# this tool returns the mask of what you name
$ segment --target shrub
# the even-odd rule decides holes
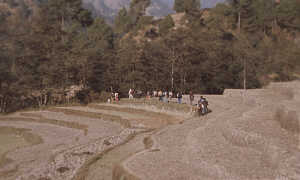
[[[79,100],[80,104],[87,105],[91,100],[89,94],[90,91],[85,89],[80,91],[76,94],[76,98]]]
[[[108,102],[106,101],[110,98],[111,94],[110,92],[102,91],[99,95],[98,101],[103,102]]]

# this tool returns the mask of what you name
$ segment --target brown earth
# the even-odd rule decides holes
[[[274,83],[263,89],[249,90],[226,90],[224,95],[206,95],[212,112],[202,117],[196,117],[191,111],[191,106],[185,104],[181,105],[172,102],[168,104],[161,103],[156,100],[146,100],[142,99],[131,101],[125,99],[118,103],[110,104],[91,104],[87,106],[78,106],[50,108],[40,111],[20,112],[6,116],[0,116],[0,133],[8,137],[14,136],[10,143],[8,138],[6,144],[2,142],[2,147],[6,146],[6,151],[0,155],[0,179],[31,179],[35,180],[48,179],[87,179],[108,180],[169,179],[265,179],[300,179],[300,125],[299,118],[300,96],[299,90],[300,82],[292,82],[288,83]],[[16,135],[27,143],[23,144],[20,139],[14,140]],[[10,146],[16,142],[20,142],[20,146]],[[188,103],[188,96],[184,96],[184,102]],[[30,141],[27,137],[33,137],[34,142]],[[200,95],[196,95],[196,101]]]
[[[138,109],[119,104],[93,104],[83,107],[78,106],[68,107],[49,108],[45,110],[38,111],[20,112],[5,116],[0,116],[0,130],[11,131],[15,133],[20,129],[25,129],[34,136],[40,137],[40,143],[31,144],[25,147],[20,147],[16,149],[12,149],[1,156],[0,179],[83,179],[96,176],[89,172],[96,172],[92,169],[97,169],[98,160],[104,158],[106,162],[110,162],[111,166],[107,166],[102,172],[106,172],[102,179],[111,179],[113,167],[125,158],[134,154],[136,151],[144,149],[143,138],[149,136],[156,129],[161,128],[169,124],[177,123],[181,121],[183,116],[179,117],[166,113],[148,110],[146,105],[143,109]],[[114,153],[119,152],[117,156],[110,160],[112,151]],[[135,101],[133,104],[138,105],[144,103]],[[127,154],[122,153],[125,148],[127,148]],[[0,142],[3,147],[7,145]],[[137,146],[134,144],[142,144],[142,146]]]
[[[212,113],[200,119],[195,118],[178,125],[169,126],[151,136],[154,142],[153,148],[138,153],[122,162],[121,167],[122,170],[115,179],[124,178],[127,174],[134,175],[136,179],[214,179],[228,179],[232,180],[237,179],[262,179],[266,180],[281,179],[300,179],[300,151],[299,142],[300,130],[299,113],[300,101],[299,94],[300,82],[293,82],[291,83],[274,83],[264,89],[254,90],[249,90],[245,93],[241,90],[226,90],[224,96],[206,96],[209,102]],[[150,151],[156,148],[156,151]]]

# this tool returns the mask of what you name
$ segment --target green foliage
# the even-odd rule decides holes
[[[279,24],[283,27],[295,29],[300,30],[300,2],[297,0],[281,0],[279,5],[277,5],[276,10],[275,9],[277,19]]]
[[[200,0],[175,0],[174,3],[174,10],[179,13],[180,12],[184,12],[188,13],[197,10],[195,11],[200,10]]]
[[[66,89],[72,85],[82,85],[86,88],[79,93],[78,97],[82,103],[87,103],[91,100],[107,100],[107,92],[117,91],[124,95],[128,93],[129,88],[145,91],[163,89],[161,90],[188,91],[192,89],[194,93],[221,93],[226,88],[242,88],[244,79],[247,78],[247,88],[256,88],[271,80],[280,81],[291,80],[300,76],[299,15],[299,0],[281,0],[279,4],[271,0],[230,0],[228,4],[220,4],[209,10],[200,10],[199,0],[176,0],[174,6],[177,12],[186,12],[181,22],[181,27],[172,28],[176,25],[171,16],[157,20],[145,15],[145,10],[150,5],[150,0],[132,0],[129,10],[121,9],[115,20],[115,24],[112,28],[101,18],[92,19],[90,13],[82,8],[81,0],[52,0],[41,3],[36,12],[31,14],[27,4],[20,0],[17,6],[11,6],[18,13],[12,13],[10,9],[0,8],[0,100],[5,103],[0,104],[0,112],[5,112],[39,104],[38,97],[33,97],[32,92],[47,93],[58,96]],[[155,37],[146,35],[158,29]]]
[[[138,29],[142,29],[146,27],[147,25],[151,25],[153,21],[153,17],[151,16],[142,16],[137,23],[136,28]]]
[[[126,8],[122,8],[119,12],[115,19],[115,23],[114,28],[116,33],[121,34],[126,33],[130,31],[130,28],[132,24],[130,16],[127,11]]]
[[[134,25],[136,25],[140,18],[145,15],[146,10],[148,6],[152,3],[151,2],[150,0],[133,0],[130,5],[129,14],[131,19],[131,23]]]
[[[172,27],[173,29],[174,25],[175,25],[173,20],[171,16],[169,15],[167,16],[162,20],[159,22],[159,30],[161,34],[167,34]]]

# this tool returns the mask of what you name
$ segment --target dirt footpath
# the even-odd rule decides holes
[[[148,101],[144,100],[122,101],[117,104],[91,104],[87,106],[81,106],[52,108],[42,111],[20,112],[6,116],[0,116],[0,135],[7,141],[0,141],[0,179],[7,180],[87,180],[111,179],[118,180],[125,179],[129,180],[194,179],[213,180],[222,179],[238,180],[243,179],[247,180],[260,179],[266,180],[295,179],[300,179],[300,116],[299,112],[300,102],[300,82],[274,83],[263,89],[242,91],[238,90],[226,90],[224,95],[215,95],[205,96],[209,102],[209,108],[213,111],[206,116],[198,117],[193,116],[190,105],[179,105],[175,103],[165,104],[154,100]]]
[[[111,179],[114,166],[129,156],[145,148],[143,139],[150,136],[151,132],[167,125],[181,122],[181,118],[165,113],[151,111],[144,109],[137,109],[123,105],[97,104],[92,104],[85,107],[76,106],[72,107],[51,108],[47,110],[26,112],[20,112],[6,116],[0,116],[0,129],[6,130],[10,129],[13,135],[22,130],[28,133],[19,133],[20,138],[15,140],[11,138],[5,141],[0,142],[2,147],[1,154],[0,179],[31,179],[57,179],[92,179],[99,176],[98,168],[98,164],[103,164],[107,168],[100,169],[102,179]],[[28,134],[40,140],[35,143],[19,142],[19,146],[13,146],[21,139],[25,140]],[[98,161],[98,158],[105,155],[104,161]],[[125,148],[127,153],[122,153]],[[11,135],[6,133],[8,137]],[[107,163],[111,165],[105,165]]]
[[[156,133],[151,137],[154,142],[153,148],[138,153],[125,160],[122,164],[124,174],[120,173],[116,179],[123,178],[128,174],[134,175],[136,179],[158,180],[163,179],[187,179],[191,180],[202,179],[220,180],[227,179],[233,180],[248,179],[262,179],[266,180],[281,179],[300,179],[300,151],[299,144],[300,128],[299,124],[300,114],[295,108],[300,106],[299,92],[300,84],[299,82],[284,84],[272,84],[264,90],[248,90],[245,95],[239,91],[238,95],[230,93],[221,97],[213,96],[207,96],[210,106],[213,112],[205,117],[198,119],[192,119],[179,125],[169,126]]]

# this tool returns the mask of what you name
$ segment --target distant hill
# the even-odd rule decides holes
[[[84,6],[92,11],[95,16],[102,16],[109,20],[110,21],[112,21],[115,16],[117,15],[119,10],[124,7],[128,8],[130,4],[130,0],[83,0]],[[173,12],[172,8],[173,4],[173,0],[152,0],[152,4],[151,5],[147,10],[147,15],[155,16],[156,17],[160,17],[164,16]]]
[[[109,20],[109,21],[113,21],[114,16],[116,16],[119,10],[123,7],[129,7],[130,1],[131,0],[83,0],[84,4],[84,6],[92,11],[95,16],[102,16]],[[157,17],[162,17],[167,15],[171,13],[173,13],[173,8],[174,0],[152,0],[152,4],[151,5],[147,10],[147,15],[151,15]],[[209,8],[213,7],[218,3],[227,1],[225,0],[201,0],[201,7],[204,8]]]
[[[201,7],[204,8],[211,8],[215,6],[216,6],[217,3],[223,3],[227,0],[201,0]]]
[[[105,18],[108,22],[112,23],[114,18],[118,13],[120,9],[124,7],[127,8],[129,7],[131,0],[82,0],[85,8],[89,9],[91,11],[95,17],[97,16],[101,16]],[[149,15],[159,18],[175,12],[173,10],[174,0],[151,0],[151,6],[147,9],[146,14]],[[48,1],[46,0],[0,0],[0,3],[6,3],[10,5],[12,7],[14,7],[21,4],[25,4],[30,8],[34,6],[32,5],[38,2]],[[214,7],[217,3],[227,1],[225,0],[201,0],[201,7],[204,8],[209,8]]]

